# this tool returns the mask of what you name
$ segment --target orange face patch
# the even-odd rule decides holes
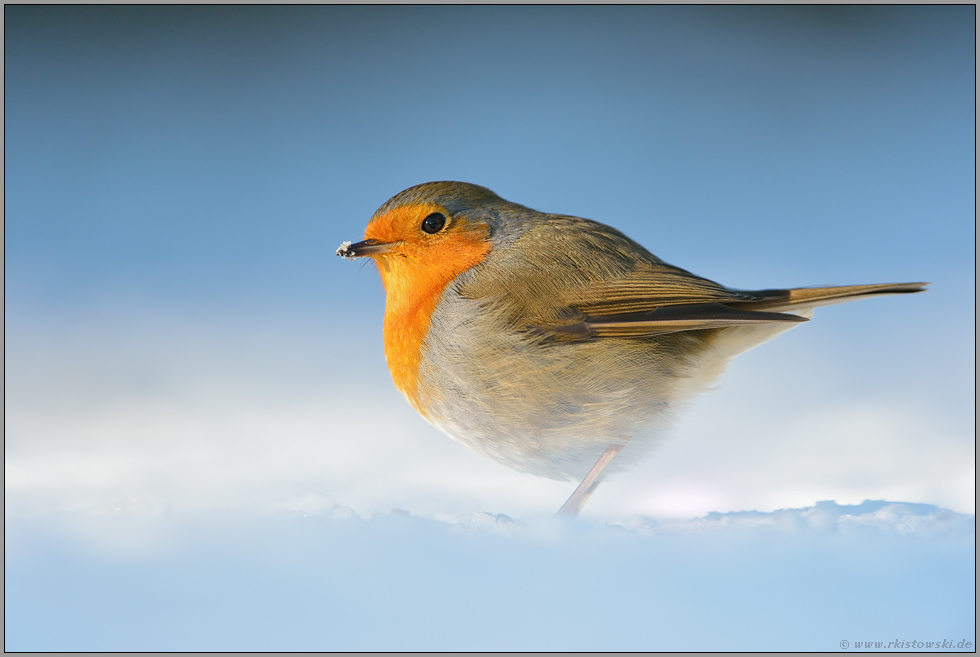
[[[429,329],[431,317],[445,288],[455,277],[484,260],[490,249],[488,224],[453,217],[443,208],[434,203],[399,206],[382,215],[373,217],[365,232],[365,237],[391,246],[385,252],[370,256],[377,264],[387,294],[384,327],[385,352],[389,368],[396,386],[420,413],[428,415],[418,401],[418,373],[421,360],[421,349]],[[428,234],[421,229],[422,221],[432,213],[441,213],[446,219],[445,228],[434,234]]]

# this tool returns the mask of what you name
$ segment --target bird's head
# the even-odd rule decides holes
[[[396,195],[375,212],[366,228],[363,241],[353,244],[345,243],[336,251],[339,256],[351,259],[368,256],[376,263],[388,294],[415,296],[419,293],[431,294],[439,292],[458,275],[483,261],[491,249],[489,224],[480,218],[481,210],[489,205],[505,202],[488,189],[471,184],[454,182],[431,182],[410,188]]]

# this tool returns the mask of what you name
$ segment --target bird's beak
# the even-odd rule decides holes
[[[337,249],[336,254],[343,258],[351,260],[360,257],[377,255],[386,253],[397,243],[386,243],[372,239],[368,239],[357,243],[343,242]]]

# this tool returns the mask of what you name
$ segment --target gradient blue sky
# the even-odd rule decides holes
[[[525,564],[544,560],[539,540],[477,533],[463,547],[442,528],[486,512],[514,517],[533,534],[570,492],[570,486],[510,472],[454,444],[416,416],[390,385],[380,342],[383,293],[375,272],[332,255],[340,241],[358,239],[371,212],[403,187],[438,178],[475,182],[532,208],[594,218],[621,229],[665,260],[736,288],[931,280],[930,292],[820,309],[811,322],[736,360],[716,391],[698,398],[651,461],[601,486],[584,512],[582,533],[549,544],[558,564],[596,558],[634,518],[691,519],[707,513],[809,508],[823,499],[851,505],[870,499],[933,505],[970,519],[975,511],[975,9],[971,7],[422,7],[7,7],[5,11],[5,512],[15,546],[7,560],[7,638],[21,648],[230,647],[221,619],[185,627],[181,642],[111,643],[120,634],[88,614],[86,641],[50,643],[42,618],[71,618],[43,600],[113,596],[98,584],[102,571],[124,560],[135,573],[121,584],[133,596],[172,577],[179,601],[216,553],[255,571],[254,595],[271,594],[279,560],[302,573],[324,536],[293,527],[293,513],[320,518],[343,545],[408,543],[392,562],[445,549],[454,572],[425,581],[386,566],[390,592],[414,591],[433,608],[450,610],[454,583],[487,572],[459,554],[506,555],[493,567],[503,591],[526,580]],[[497,643],[469,634],[427,647],[424,620],[401,645],[396,624],[380,643],[366,640],[374,616],[353,614],[342,630],[283,644],[293,621],[268,625],[254,647],[393,648],[756,647],[830,649],[840,640],[829,615],[827,636],[759,643],[751,625],[727,644],[720,606],[699,623],[677,619],[661,627],[699,628],[701,642],[628,631],[622,641],[560,641],[568,610]],[[908,555],[905,534],[891,530],[877,547],[895,557],[945,625],[897,599],[887,586],[855,603],[854,614],[880,603],[891,620],[873,614],[856,631],[905,627],[974,634],[971,585],[942,600],[929,588],[939,562],[942,582],[972,581],[972,539],[931,532]],[[878,582],[866,540],[790,534],[785,543],[784,576],[831,544],[818,570],[844,559],[853,582]],[[808,584],[750,594],[774,626],[804,613],[821,620]],[[299,531],[297,554],[272,541],[261,558],[202,528],[227,515],[236,519],[228,536]],[[663,562],[639,557],[652,549],[697,574],[698,561],[652,538],[634,538],[622,554],[649,575]],[[546,568],[538,607],[563,608],[568,583]],[[762,564],[724,542],[703,549],[722,562],[752,572]],[[225,573],[212,580],[214,595],[242,618]],[[369,572],[374,552],[343,548],[337,556]],[[624,569],[609,590],[633,601],[639,594]],[[752,586],[747,579],[700,585],[707,596]],[[134,622],[177,608],[111,608]],[[472,598],[481,618],[506,620]],[[787,596],[790,604],[772,606],[765,596]]]

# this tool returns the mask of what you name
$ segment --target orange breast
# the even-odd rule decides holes
[[[428,336],[431,318],[447,285],[460,274],[484,260],[490,249],[487,225],[454,221],[445,234],[436,236],[394,235],[387,234],[386,227],[403,225],[418,226],[418,219],[439,208],[427,206],[397,207],[387,215],[410,213],[410,217],[390,216],[375,217],[365,235],[388,243],[398,237],[399,246],[376,259],[387,294],[384,327],[384,338],[386,359],[395,384],[417,411],[427,417],[427,411],[419,404],[418,377],[424,344]],[[454,336],[432,336],[432,339],[450,339]]]

